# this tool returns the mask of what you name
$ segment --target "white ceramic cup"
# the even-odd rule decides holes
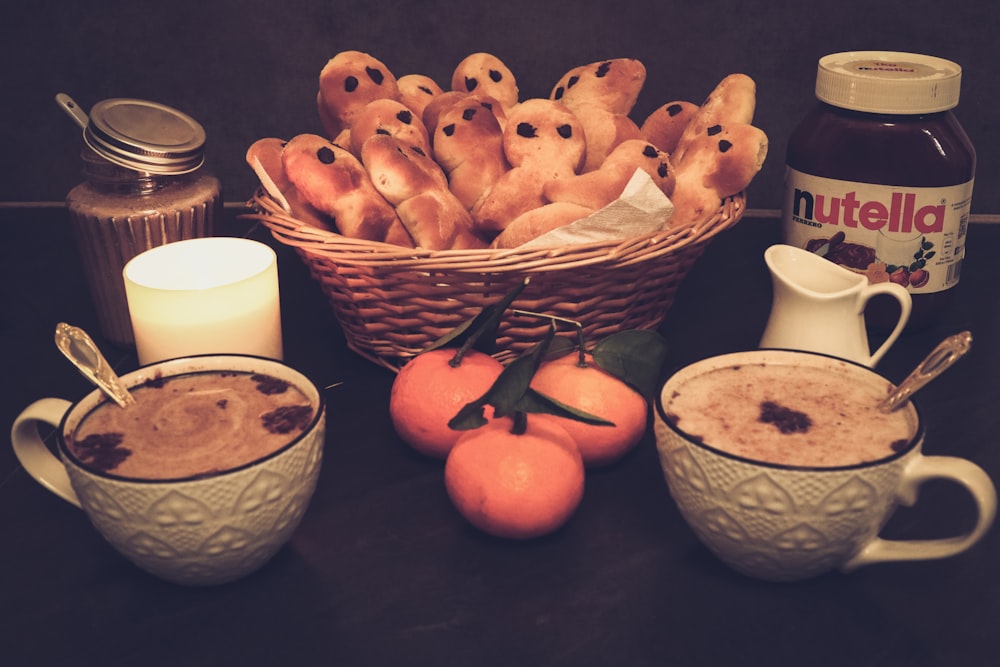
[[[247,354],[282,359],[283,352],[276,253],[268,245],[253,240],[233,237],[206,237],[175,242],[147,250],[130,260],[123,269],[125,289],[139,362],[143,365],[166,359],[200,354],[221,353]]]
[[[885,384],[889,381],[863,365],[807,351],[758,350],[711,357],[684,367],[669,378],[658,397],[655,421],[656,442],[667,485],[683,516],[700,540],[721,560],[745,575],[769,581],[791,581],[809,578],[834,570],[851,571],[861,566],[881,562],[937,559],[956,555],[972,547],[987,532],[996,514],[996,493],[992,481],[982,469],[968,460],[949,456],[926,456],[921,453],[926,429],[913,402],[900,409],[910,410],[917,425],[915,436],[899,451],[878,461],[827,468],[798,467],[743,458],[718,449],[679,429],[667,416],[664,404],[688,379],[715,369],[755,363],[793,365],[802,372],[841,363],[849,369],[853,381]],[[921,484],[932,479],[943,479],[959,484],[968,491],[978,512],[974,527],[965,535],[931,540],[885,540],[878,534],[898,504],[914,505]]]
[[[107,541],[136,566],[168,581],[188,585],[213,585],[234,581],[260,568],[286,543],[299,524],[312,497],[320,471],[325,435],[326,411],[322,392],[306,376],[276,360],[240,355],[212,355],[171,360],[139,369],[122,377],[126,387],[132,388],[150,379],[201,371],[237,371],[262,373],[285,381],[299,389],[314,407],[312,420],[302,433],[273,454],[236,468],[179,480],[130,479],[84,468],[69,451],[66,442],[85,416],[106,399],[100,390],[95,390],[74,404],[60,398],[43,398],[29,405],[15,420],[11,432],[12,447],[25,470],[44,487],[82,509]],[[56,428],[56,457],[39,435],[39,423]]]

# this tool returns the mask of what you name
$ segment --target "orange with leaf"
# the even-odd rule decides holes
[[[495,332],[504,311],[524,287],[525,282],[494,305],[486,307],[473,319],[444,336],[412,359],[397,374],[391,389],[389,407],[390,417],[397,435],[416,450],[431,457],[444,459],[461,433],[448,427],[448,422],[463,406],[481,396],[496,380],[503,368],[502,364],[487,353],[495,343]]]
[[[650,396],[657,386],[666,348],[656,332],[633,330],[610,335],[588,352],[579,324],[577,349],[564,338],[555,338],[557,318],[550,317],[549,333],[535,346],[498,371],[485,351],[495,338],[496,326],[525,284],[416,357],[401,370],[393,386],[389,409],[398,434],[415,449],[431,456],[446,458],[444,475],[447,494],[459,513],[477,528],[500,538],[527,539],[551,533],[566,523],[582,502],[586,467],[613,463],[634,447],[646,432]],[[551,354],[554,340],[562,344],[561,354]]]
[[[664,347],[657,333],[645,331],[623,332],[603,340],[591,354],[568,355],[554,361],[544,358],[556,330],[551,326],[547,337],[533,349],[507,366],[487,393],[461,410],[449,425],[469,432],[459,438],[446,461],[445,482],[449,496],[458,510],[471,524],[493,535],[510,538],[534,538],[558,529],[571,517],[583,498],[585,464],[584,447],[593,462],[610,463],[637,443],[644,433],[648,408],[644,398],[624,382],[595,364],[598,357],[630,379],[639,376],[639,385],[653,385],[658,378]],[[588,406],[613,407],[625,420],[620,427]],[[551,386],[562,398],[540,391],[536,381],[545,368],[544,378],[562,379]],[[577,382],[581,372],[588,380],[566,391],[566,381]],[[589,389],[606,391],[604,398],[588,396]],[[493,420],[486,420],[485,407],[493,406]],[[631,408],[621,411],[622,398]],[[589,359],[588,366],[577,366]]]
[[[646,432],[650,411],[650,398],[657,385],[664,347],[658,335],[651,331],[631,330],[612,335],[599,343],[591,353],[586,352],[582,343],[577,351],[543,363],[536,372],[531,385],[535,390],[581,410],[602,416],[612,425],[597,424],[566,417],[553,417],[566,429],[576,442],[586,467],[607,466],[619,460],[641,441]]]

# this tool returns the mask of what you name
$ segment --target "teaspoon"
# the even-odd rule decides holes
[[[955,363],[959,359],[967,353],[971,345],[972,337],[970,332],[965,331],[946,338],[919,364],[890,395],[879,404],[879,411],[886,413],[891,412],[899,407],[908,400],[910,396]]]
[[[77,369],[121,407],[126,407],[135,403],[134,397],[129,393],[88,334],[80,328],[63,323],[58,323],[55,332],[55,341],[58,348]]]

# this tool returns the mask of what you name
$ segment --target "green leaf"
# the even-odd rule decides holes
[[[534,360],[530,353],[512,360],[503,370],[488,390],[479,398],[467,404],[449,421],[448,426],[455,430],[470,430],[486,424],[485,413],[485,405],[494,406],[494,415],[499,417],[512,416],[517,412],[519,403],[528,389],[536,367]]]
[[[524,413],[540,413],[556,415],[592,424],[614,426],[612,422],[568,405],[531,388],[530,384],[540,364],[548,358],[549,349],[555,338],[556,326],[551,322],[544,338],[507,365],[493,384],[481,397],[463,406],[449,422],[449,427],[456,430],[470,430],[486,424],[485,405],[492,405],[496,417],[512,417],[517,421]]]
[[[496,416],[510,416],[518,410],[518,406],[523,396],[527,391],[537,366],[532,355],[518,357],[508,364],[493,385],[486,393],[483,398],[488,404],[493,405]]]
[[[625,330],[608,336],[597,344],[592,353],[594,362],[598,367],[621,380],[640,393],[647,401],[652,402],[660,386],[662,369],[667,355],[667,343],[661,335],[651,330]]]
[[[561,336],[553,339],[545,356],[546,361],[554,360],[577,350],[577,344],[568,338]]]
[[[456,327],[429,345],[422,351],[428,351],[444,347],[460,347],[463,351],[470,348],[492,355],[496,350],[496,334],[505,312],[531,280],[526,277],[520,284],[516,286],[498,301],[483,307],[477,315]]]
[[[459,411],[448,423],[449,428],[456,430],[472,430],[485,425],[489,422],[485,417],[485,402],[479,401],[475,401],[469,403],[462,407]]]
[[[566,404],[552,397],[537,391],[530,387],[519,403],[518,407],[522,412],[549,414],[572,419],[594,425],[615,426],[613,422]]]

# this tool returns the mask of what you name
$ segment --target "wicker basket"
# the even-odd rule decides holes
[[[656,232],[621,241],[592,243],[544,249],[420,250],[346,237],[305,224],[288,215],[262,188],[252,197],[246,217],[262,221],[278,241],[295,249],[328,298],[352,351],[395,372],[426,346],[503,296],[530,275],[530,282],[512,307],[580,321],[591,344],[619,330],[655,328],[662,322],[684,277],[715,235],[735,224],[743,215],[746,200],[742,193],[725,201],[710,221],[678,232]],[[511,314],[505,318],[498,333],[499,359],[506,362],[542,338],[549,323],[536,317]]]

